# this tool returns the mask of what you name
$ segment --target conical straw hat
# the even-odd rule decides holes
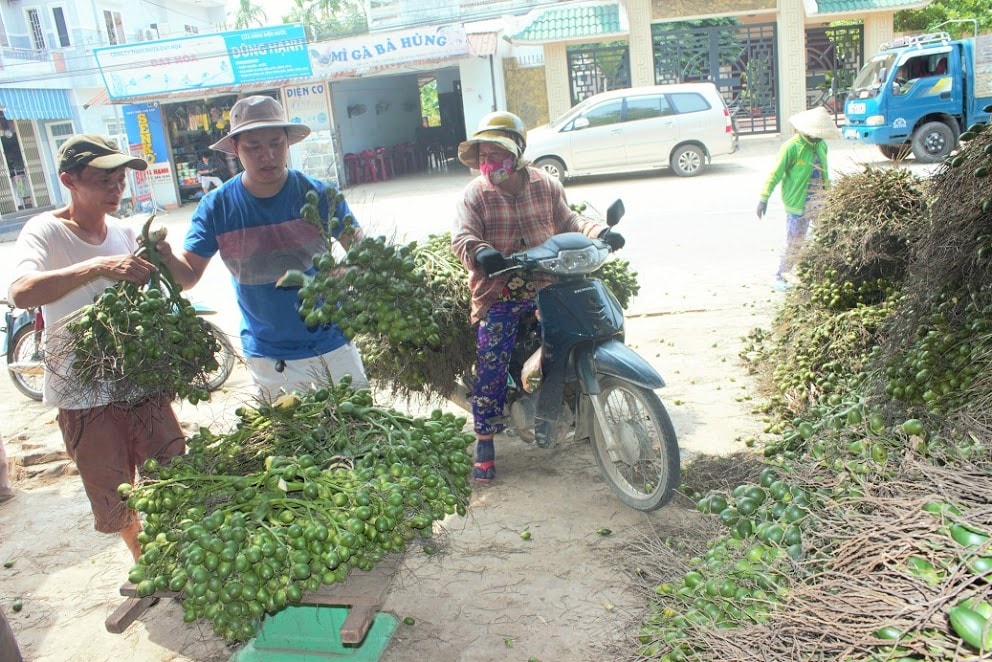
[[[788,121],[798,132],[813,138],[827,139],[840,137],[840,133],[828,111],[822,105],[811,109],[800,112],[790,117]]]

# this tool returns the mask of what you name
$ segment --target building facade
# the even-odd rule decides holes
[[[446,155],[493,109],[510,109],[533,127],[559,115],[590,94],[607,89],[709,79],[722,91],[741,134],[780,132],[790,114],[820,103],[840,114],[844,91],[863,61],[891,36],[894,11],[925,6],[930,0],[565,0],[535,3],[523,0],[448,0],[440,4],[412,0],[382,0],[367,4],[369,33],[316,43],[301,42],[293,26],[275,25],[244,31],[225,31],[225,0],[123,1],[8,0],[0,5],[0,218],[18,217],[65,202],[53,160],[59,146],[71,133],[86,131],[118,136],[121,144],[153,161],[146,180],[131,183],[132,206],[170,207],[195,198],[200,188],[192,169],[197,155],[226,130],[227,112],[240,95],[266,93],[283,101],[292,116],[313,126],[313,137],[290,153],[294,166],[343,185],[354,183],[345,156],[403,145],[438,148]],[[441,120],[432,127],[420,102],[423,85],[435,85]]]

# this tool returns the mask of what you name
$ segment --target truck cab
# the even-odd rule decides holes
[[[918,161],[928,163],[940,161],[956,147],[959,135],[970,122],[979,120],[968,117],[975,113],[974,54],[973,40],[952,40],[949,34],[942,32],[898,39],[884,46],[860,71],[853,84],[845,105],[846,126],[843,131],[844,138],[878,145],[881,152],[889,159],[902,158],[911,151]]]

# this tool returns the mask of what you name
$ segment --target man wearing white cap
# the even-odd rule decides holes
[[[807,235],[810,222],[809,212],[813,211],[822,192],[830,184],[827,157],[828,147],[825,139],[838,136],[839,132],[826,109],[822,106],[792,115],[788,120],[797,133],[781,147],[776,166],[766,181],[761,193],[756,213],[759,219],[765,215],[769,198],[777,185],[782,182],[781,196],[787,215],[786,243],[776,275],[775,289],[782,291],[788,287],[785,276],[793,267]]]
[[[313,256],[327,249],[319,229],[301,216],[309,190],[318,193],[320,219],[329,219],[328,184],[287,167],[289,147],[309,136],[310,127],[288,121],[283,107],[270,96],[258,95],[241,99],[231,108],[229,133],[210,148],[237,156],[245,170],[202,198],[194,212],[181,256],[164,256],[176,280],[187,289],[198,282],[214,254],[219,253],[231,275],[242,317],[241,340],[248,367],[262,398],[271,399],[283,390],[307,389],[329,377],[336,383],[349,374],[354,388],[368,385],[360,354],[335,325],[309,329],[299,315],[297,290],[276,288],[275,283],[288,269],[314,273]],[[340,225],[333,232],[346,248],[363,237],[356,224],[354,233],[342,233]],[[352,213],[343,199],[332,212],[341,222]]]

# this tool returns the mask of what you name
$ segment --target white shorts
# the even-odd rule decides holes
[[[330,386],[339,382],[344,375],[351,375],[353,388],[366,388],[369,384],[360,355],[354,344],[350,343],[323,355],[305,359],[279,361],[265,357],[247,357],[247,365],[253,380],[258,388],[260,399],[271,401],[282,392],[303,391],[313,389],[315,385]]]

